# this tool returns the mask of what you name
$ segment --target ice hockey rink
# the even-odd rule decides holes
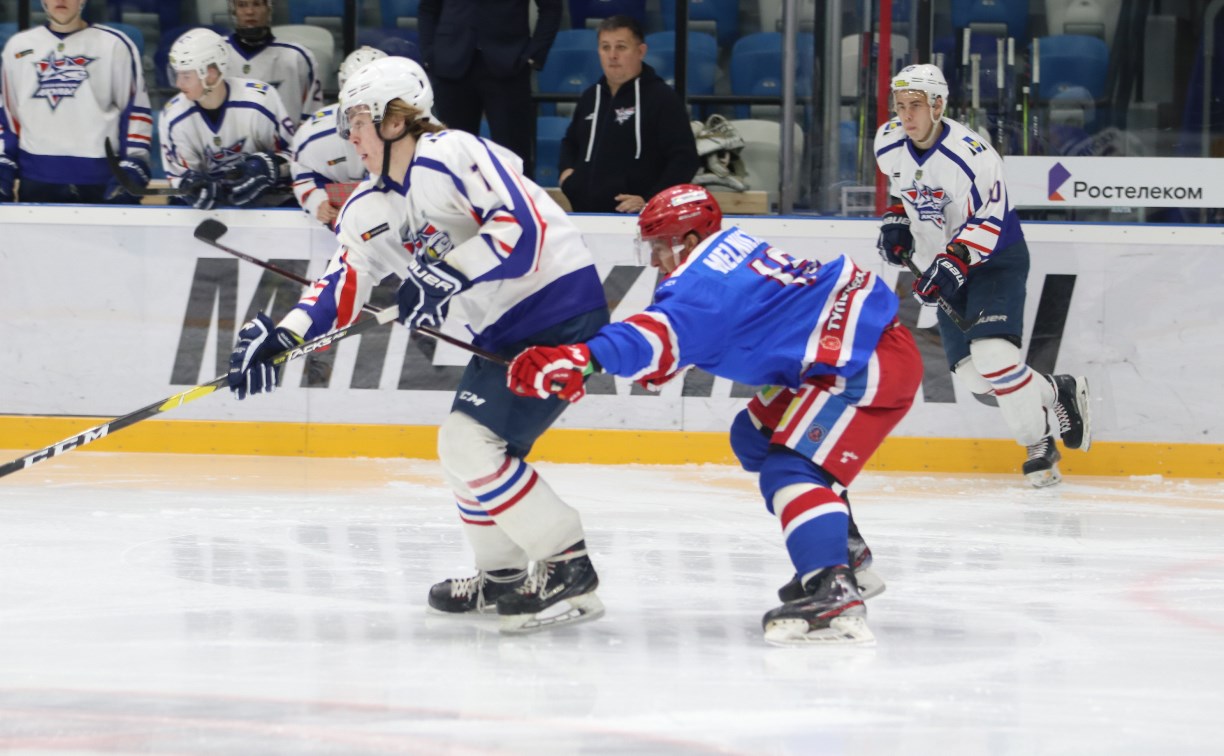
[[[759,622],[790,573],[776,522],[762,509],[751,477],[732,467],[538,465],[541,472],[583,512],[608,614],[597,622],[524,637],[500,637],[495,621],[428,616],[423,600],[432,581],[470,573],[470,560],[435,462],[150,455],[81,452],[49,461],[0,480],[0,752],[18,754],[377,754],[1131,754],[1224,752],[1224,482],[1133,478],[1069,479],[1055,489],[1033,491],[1017,476],[966,478],[871,473],[854,486],[855,513],[889,588],[868,606],[877,645],[869,648],[776,648],[763,643]]]

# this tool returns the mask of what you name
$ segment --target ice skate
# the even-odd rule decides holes
[[[598,577],[588,556],[584,541],[580,541],[565,551],[535,563],[527,580],[514,591],[501,596],[497,601],[501,632],[509,634],[524,634],[546,629],[593,620],[604,614],[603,604],[594,592],[598,586]]]
[[[1066,448],[1087,451],[1091,444],[1091,425],[1088,381],[1085,377],[1065,375],[1049,376],[1056,392],[1056,400],[1053,408],[1058,420],[1061,440]]]
[[[496,612],[496,603],[499,598],[514,591],[526,582],[527,570],[510,568],[500,570],[480,571],[473,577],[445,580],[432,586],[428,598],[429,611],[441,614],[491,614]]]
[[[1061,476],[1057,464],[1061,458],[1052,435],[1047,435],[1036,443],[1027,447],[1027,458],[1023,465],[1023,472],[1030,484],[1037,488],[1042,488],[1054,485],[1061,481]]]
[[[871,551],[862,537],[852,517],[849,524],[848,541],[848,563],[853,570],[861,596],[864,600],[875,597],[884,592],[886,585],[882,578],[871,569],[873,559]],[[794,575],[790,581],[779,589],[777,593],[780,600],[785,602],[798,600],[804,596],[804,591],[798,575]]]
[[[826,568],[810,579],[804,587],[804,596],[767,612],[762,619],[765,640],[771,644],[785,646],[823,645],[865,645],[874,643],[875,639],[866,622],[866,608],[850,567],[845,564]]]

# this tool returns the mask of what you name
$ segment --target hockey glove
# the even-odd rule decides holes
[[[898,204],[890,206],[882,217],[882,223],[877,245],[880,256],[885,262],[898,266],[904,266],[906,258],[913,254],[913,239],[910,226],[910,221],[902,205]]]
[[[948,245],[947,251],[936,256],[931,265],[913,285],[914,292],[919,299],[928,304],[935,304],[941,296],[945,299],[954,296],[967,280],[969,256],[961,244]]]
[[[423,326],[440,327],[447,316],[451,298],[470,286],[470,281],[460,273],[444,263],[438,262],[427,264],[418,257],[411,257],[408,262],[408,270],[397,292],[398,320],[413,330]]]
[[[232,391],[240,401],[250,395],[276,390],[282,366],[272,364],[272,358],[284,350],[300,345],[302,338],[285,328],[275,326],[268,316],[260,311],[253,320],[245,324],[238,334],[238,341],[231,355],[227,380]]]
[[[238,166],[238,176],[230,186],[230,196],[234,204],[240,207],[246,206],[256,201],[274,186],[279,174],[277,162],[273,155],[266,153],[254,153],[246,156]]]
[[[182,196],[189,200],[193,207],[200,210],[210,210],[217,204],[220,193],[220,183],[206,174],[195,171],[188,170],[182,177],[178,188]]]
[[[16,163],[7,157],[0,155],[0,203],[7,202],[13,202],[15,198],[15,184],[18,171]]]
[[[140,161],[125,159],[118,162],[119,167],[128,179],[128,183],[142,187],[146,187],[150,180],[151,176],[147,165]],[[139,204],[139,197],[127,191],[122,183],[116,177],[112,177],[108,183],[104,193],[104,202],[119,204]]]
[[[512,361],[507,371],[507,385],[512,392],[521,396],[547,399],[552,393],[569,402],[578,402],[585,394],[584,379],[599,369],[585,344],[556,346],[535,346],[527,348]]]

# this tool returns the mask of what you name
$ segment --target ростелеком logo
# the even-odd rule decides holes
[[[1058,191],[1071,176],[1068,170],[1060,163],[1056,163],[1050,169],[1048,177],[1048,199],[1052,201],[1065,201],[1065,198]]]

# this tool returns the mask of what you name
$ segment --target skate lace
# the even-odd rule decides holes
[[[1032,460],[1042,458],[1046,455],[1048,449],[1051,441],[1051,437],[1046,436],[1036,443],[1027,447],[1027,459]]]
[[[517,589],[518,593],[529,595],[542,593],[555,569],[555,563],[547,560],[540,560],[534,564],[522,586]]]
[[[453,580],[451,584],[451,596],[457,598],[464,598],[475,594],[483,582],[484,574],[485,573],[481,572],[476,575],[471,577]]]
[[[1071,421],[1070,414],[1064,403],[1060,401],[1056,401],[1054,407],[1054,412],[1057,418],[1060,430],[1060,434],[1066,434],[1071,428]]]

